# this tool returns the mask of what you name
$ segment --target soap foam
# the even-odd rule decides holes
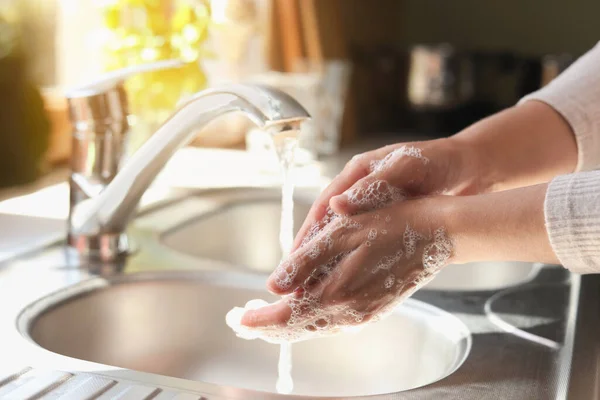
[[[371,170],[374,172],[380,172],[386,169],[391,167],[398,159],[405,157],[410,157],[415,158],[421,160],[425,164],[429,164],[429,158],[422,156],[422,150],[418,148],[411,146],[406,146],[404,145],[400,147],[387,154],[383,159],[375,161],[371,163]]]
[[[342,304],[322,305],[321,300],[324,289],[333,280],[339,279],[340,275],[335,273],[336,268],[348,253],[343,253],[331,258],[327,263],[316,268],[302,285],[305,290],[285,296],[279,301],[284,303],[291,309],[291,315],[285,326],[269,326],[257,328],[251,328],[241,325],[241,317],[247,309],[256,309],[256,307],[265,306],[265,302],[258,301],[247,304],[245,308],[235,308],[229,312],[226,318],[227,324],[236,332],[239,337],[246,339],[254,339],[259,338],[268,342],[277,344],[290,343],[337,334],[348,327],[352,327],[360,323],[365,318],[363,313],[350,307],[350,304]]]
[[[431,272],[436,272],[448,263],[448,261],[452,253],[453,245],[451,241],[447,236],[444,228],[438,228],[434,233],[434,242],[426,245],[424,249],[422,262],[426,271]]]
[[[423,235],[414,230],[407,224],[403,237],[406,258],[411,258],[415,254],[417,247],[418,242],[426,239],[426,236]]]
[[[375,180],[368,185],[365,189],[361,188],[352,188],[346,192],[349,204],[355,205],[367,210],[375,210],[384,207],[390,203],[405,200],[406,197],[403,191],[391,185],[387,181],[381,180]]]
[[[385,279],[384,284],[384,288],[386,289],[390,289],[394,285],[395,279],[395,275],[393,274],[389,274]]]
[[[376,229],[371,229],[368,234],[367,239],[372,242],[373,241],[377,238],[377,234],[378,234]]]
[[[276,269],[274,272],[274,277],[276,285],[283,290],[287,290],[291,286],[296,275],[298,271],[298,267],[296,263],[291,263],[288,261],[283,261]]]
[[[332,236],[338,229],[358,229],[362,227],[361,224],[350,218],[345,216],[335,214],[329,207],[322,221],[313,224],[309,229],[307,233],[301,242],[300,249],[306,249],[308,244],[320,234],[322,233],[325,226],[330,226],[326,233],[315,242],[314,245],[306,250],[309,257],[314,260],[319,257],[323,250],[330,250],[333,246],[334,242]]]
[[[372,273],[376,273],[382,270],[389,270],[400,261],[403,257],[404,253],[402,249],[398,249],[396,253],[390,256],[384,256],[375,266],[372,270]]]
[[[345,216],[336,215],[331,209],[328,209],[325,216],[322,221],[313,224],[309,229],[306,235],[301,243],[299,251],[303,251],[311,259],[316,259],[321,255],[323,251],[330,250],[334,243],[332,236],[338,229],[357,229],[361,228],[361,224]],[[292,284],[297,274],[298,270],[297,264],[284,259],[274,271],[275,283],[281,290],[287,290]],[[315,239],[318,235],[322,233],[325,226],[329,226],[333,224],[334,229],[328,229],[326,233],[316,240],[312,247],[308,248],[307,245]]]
[[[394,163],[399,159],[405,157],[410,157],[415,158],[421,160],[425,164],[429,164],[429,158],[422,156],[422,150],[416,147],[403,145],[387,154],[383,159],[379,160],[375,160],[370,163],[370,171],[377,173],[381,172],[393,166]]]

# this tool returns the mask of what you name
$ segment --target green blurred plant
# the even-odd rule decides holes
[[[211,11],[209,0],[114,0],[101,2],[105,30],[103,34],[106,59],[105,66],[106,70],[113,70],[133,65],[143,64],[160,60],[177,59],[183,60],[187,63],[181,68],[141,74],[126,82],[133,112],[143,116],[160,115],[160,111],[172,111],[181,98],[206,88],[206,77],[199,61],[207,55],[203,45],[208,37]]]

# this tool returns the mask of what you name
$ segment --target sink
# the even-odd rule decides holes
[[[47,350],[74,358],[122,368],[253,391],[274,392],[279,347],[258,340],[248,341],[239,338],[225,325],[225,315],[232,307],[242,305],[252,298],[273,298],[263,290],[264,276],[234,272],[196,271],[125,275],[113,279],[95,278],[55,293],[31,305],[20,317],[19,324],[22,333]],[[461,365],[470,351],[471,337],[467,327],[458,319],[445,311],[417,300],[408,300],[389,317],[358,332],[293,344],[293,360],[294,394],[313,396],[361,396],[403,391],[432,383],[449,375]]]
[[[267,273],[273,270],[280,262],[282,255],[279,245],[279,236],[281,209],[280,200],[271,198],[235,202],[206,215],[201,215],[193,220],[171,230],[161,237],[162,243],[173,250],[195,257],[222,261],[235,265]],[[312,204],[296,200],[294,207],[294,235],[299,230]],[[199,237],[209,237],[211,240],[198,240]]]
[[[255,196],[247,197],[243,191],[219,192],[218,200],[223,206],[205,213],[201,213],[173,227],[159,237],[163,245],[175,251],[192,257],[225,262],[238,267],[269,274],[278,264],[281,258],[279,247],[279,229],[281,209],[280,199],[276,190],[256,196],[256,191],[252,192]],[[527,282],[534,278],[540,268],[539,264],[520,262],[479,262],[474,263],[450,265],[440,272],[437,277],[422,289],[452,291],[491,291],[513,286]],[[298,230],[309,210],[314,196],[301,193],[295,198],[294,219],[294,227]],[[206,236],[211,240],[197,240]]]

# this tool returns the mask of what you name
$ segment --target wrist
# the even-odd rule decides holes
[[[444,199],[445,204],[439,208],[449,236],[453,242],[454,249],[453,262],[458,263],[481,261],[519,261],[557,263],[557,258],[551,247],[545,225],[544,205],[547,183],[500,192],[472,196],[448,197]]]
[[[560,114],[547,104],[537,101],[527,101],[486,118],[472,125],[450,138],[455,146],[464,149],[466,160],[472,170],[466,171],[462,181],[472,181],[471,188],[465,194],[486,193],[534,185],[550,181],[554,176],[572,172],[575,168],[577,161],[577,147],[573,132],[568,124]]]
[[[478,148],[478,143],[468,136],[457,134],[446,139],[444,146],[447,162],[446,189],[443,193],[451,195],[471,195],[486,192],[487,187],[485,183],[485,178],[489,175],[486,170],[490,164],[483,162],[482,149]]]

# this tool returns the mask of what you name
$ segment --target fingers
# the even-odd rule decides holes
[[[372,268],[368,249],[364,246],[360,246],[350,253],[339,262],[336,273],[336,279],[333,279],[323,288],[322,299],[323,304],[339,304],[353,298],[363,285],[367,284],[371,277],[370,270]]]
[[[346,191],[358,181],[371,173],[371,166],[372,162],[382,159],[395,150],[403,147],[405,144],[400,143],[385,146],[381,148],[355,156],[351,161],[347,163],[342,172],[335,178],[314,203],[298,233],[293,243],[292,252],[301,246],[303,240],[308,233],[312,226],[322,220],[326,214],[329,207],[330,199]]]
[[[330,200],[330,206],[335,213],[346,215],[354,215],[363,212],[371,211],[382,207],[393,202],[404,200],[406,197],[405,191],[395,186],[384,176],[377,174],[373,174],[359,181],[343,194],[335,197]]]
[[[275,294],[281,295],[288,294],[301,287],[314,285],[330,274],[333,269],[345,255],[353,250],[356,244],[352,232],[362,226],[350,218],[340,217],[326,226],[324,230],[303,247],[294,252],[279,265],[267,281],[267,289]]]
[[[320,308],[315,315],[315,309],[307,308],[305,316],[304,311],[294,317],[301,322],[306,317],[308,329],[313,325],[318,329],[325,329],[324,325],[331,324],[332,328],[357,325],[363,324],[372,318],[374,312],[386,304],[393,295],[389,289],[384,286],[380,276],[372,273],[373,263],[379,256],[371,252],[369,246],[360,246],[355,249],[343,254],[343,258],[337,259],[333,256],[333,261],[324,265],[335,268],[325,273],[327,279],[320,279],[319,273],[324,273],[322,264],[312,270],[310,274],[304,275],[299,274],[294,282],[302,282],[302,288],[296,291],[290,296],[300,299],[305,295],[304,290],[317,295]],[[282,326],[288,323],[292,312],[284,299],[278,303],[255,310],[246,312],[242,319],[242,324],[251,328],[257,328],[271,326]],[[306,283],[312,280],[315,286]],[[323,321],[324,327],[319,325],[319,321]],[[325,260],[329,256],[325,255],[321,260]],[[303,309],[297,307],[296,312]],[[293,284],[290,290],[297,284]]]
[[[296,251],[301,245],[304,239],[307,235],[312,226],[322,220],[325,216],[327,212],[329,199],[324,200],[321,198],[323,195],[321,194],[321,197],[315,201],[312,206],[296,236],[294,240],[293,245],[291,251]]]
[[[289,294],[306,284],[312,286],[330,272],[327,261],[330,253],[328,249],[324,249],[323,253],[314,258],[305,251],[300,254],[294,254],[280,264],[267,281],[267,289],[272,293],[278,295],[284,295]]]
[[[335,196],[345,191],[349,188],[358,180],[366,176],[370,173],[370,163],[379,153],[375,152],[371,152],[356,156],[345,166],[343,170],[329,185],[320,195],[311,208],[306,218],[295,239],[292,252],[299,248],[304,238],[312,226],[322,220],[327,211],[331,197]]]
[[[371,173],[360,179],[344,192],[331,198],[329,204],[332,210],[338,214],[351,215],[379,208],[389,203],[405,199],[407,195],[418,194],[427,171],[428,159],[411,156],[406,156],[404,148],[399,148],[387,155],[374,169]]]
[[[318,254],[316,249],[314,254],[306,248],[302,248],[290,255],[287,259],[283,260],[267,280],[267,289],[272,293],[278,295],[284,295],[293,292],[309,275],[319,264],[323,258],[321,254]],[[319,246],[319,243],[315,243],[314,246]]]
[[[257,328],[271,326],[284,326],[290,318],[292,312],[289,306],[283,301],[278,302],[255,310],[248,310],[243,316],[241,321],[242,325],[252,328]]]

